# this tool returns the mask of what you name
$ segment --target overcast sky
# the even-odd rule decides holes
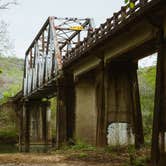
[[[19,5],[11,8],[10,10],[6,10],[0,11],[1,18],[6,20],[9,25],[10,38],[14,41],[15,49],[16,56],[23,58],[26,50],[41,27],[46,20],[48,16],[67,17],[79,17],[88,18],[86,17],[94,18],[96,25],[98,25],[105,22],[106,18],[113,16],[113,12],[120,10],[120,7],[124,4],[124,0],[19,0]]]

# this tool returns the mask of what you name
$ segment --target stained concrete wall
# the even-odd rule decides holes
[[[95,145],[96,143],[96,134],[97,116],[96,106],[95,89],[95,80],[92,75],[88,75],[88,76],[81,78],[78,80],[75,86],[76,98],[76,104],[75,117],[76,115],[75,122],[75,137],[77,141],[80,141]]]
[[[41,143],[43,142],[42,138],[43,140],[43,136],[42,125],[43,127],[42,120],[42,111],[39,107],[35,106],[34,109],[31,110],[30,115],[30,142],[33,143]]]
[[[108,123],[110,124],[109,133],[108,137],[109,137],[108,143],[111,145],[123,145],[134,144],[135,141],[134,136],[135,135],[137,131],[135,123],[136,118],[142,118],[136,115],[138,110],[139,110],[139,102],[133,99],[138,95],[138,90],[135,86],[139,82],[135,82],[135,78],[136,70],[136,64],[133,68],[131,63],[120,62],[118,63],[110,64],[109,66],[107,78],[108,88],[108,93],[107,91],[108,97],[107,101],[108,105],[107,104],[108,111],[107,109],[108,115]],[[135,108],[136,103],[138,108]],[[132,73],[133,72],[135,73],[133,76]],[[136,88],[133,89],[133,86]]]
[[[82,74],[76,77],[75,89],[76,95],[76,101],[75,114],[76,118],[75,125],[76,126],[75,135],[76,140],[80,140],[92,144],[98,144],[98,139],[97,137],[106,137],[107,129],[108,125],[112,125],[109,136],[116,139],[116,141],[112,139],[110,142],[111,145],[115,145],[119,142],[119,145],[133,144],[135,142],[134,135],[139,135],[142,131],[141,125],[137,126],[134,121],[136,117],[139,119],[139,123],[141,123],[141,115],[139,112],[139,107],[138,92],[136,76],[137,65],[130,62],[126,62],[118,63],[107,64],[109,65],[104,69],[104,84],[102,85],[102,71],[99,66],[96,70],[92,70],[84,74]],[[105,138],[101,138],[99,144],[103,144],[101,143]],[[103,85],[105,93],[102,93],[102,87]],[[104,107],[100,107],[103,101],[104,103]],[[101,132],[99,136],[97,132]],[[122,136],[123,134],[123,140],[121,136]],[[98,122],[104,123],[102,124]],[[103,100],[104,95],[104,101]],[[105,112],[105,114],[102,113]]]
[[[33,144],[37,143],[38,144],[43,144],[44,142],[44,130],[45,125],[46,125],[46,130],[47,142],[50,143],[51,143],[52,139],[51,132],[51,124],[50,126],[51,120],[51,112],[49,107],[42,104],[42,101],[40,105],[40,103],[34,104],[31,106],[30,115],[30,142]],[[46,118],[46,120],[43,119]],[[46,124],[45,124],[44,123],[46,122]]]
[[[132,90],[130,84],[130,80],[128,74],[129,72],[126,70],[127,66],[124,66],[120,68],[118,64],[117,63],[117,67],[111,67],[111,64],[108,73],[108,100],[108,121],[109,123],[116,122],[126,122],[131,123],[132,121],[132,101],[131,92]]]

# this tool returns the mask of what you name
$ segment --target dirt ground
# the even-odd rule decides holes
[[[117,162],[116,160],[114,161],[103,156],[102,158],[100,155],[100,157],[96,155],[97,156],[86,156],[85,154],[85,158],[83,153],[82,153],[77,156],[72,155],[70,156],[59,154],[54,154],[49,155],[43,154],[1,154],[0,157],[0,166],[41,166],[55,166],[53,165],[60,166],[88,166],[86,165],[93,166],[95,165],[100,166],[117,166]],[[118,164],[119,166],[119,162],[118,160]]]
[[[111,161],[107,160],[103,161],[100,159],[95,158],[95,157],[90,159],[81,157],[75,158],[70,158],[64,155],[57,154],[53,155],[37,154],[1,154],[0,157],[0,166],[39,166],[55,166],[53,165],[60,166],[87,166],[87,165],[91,166],[98,165],[103,166],[116,165],[118,164],[113,164]]]
[[[131,155],[131,154],[125,151],[108,152],[98,151],[78,151],[69,150],[65,151],[61,151],[51,152],[47,154],[37,153],[26,153],[4,154],[0,154],[0,166],[95,166],[131,166],[131,159],[135,157],[138,161],[136,161],[138,163],[139,161],[142,165],[144,161],[145,163],[145,155],[147,155],[145,151],[145,150],[140,151]],[[134,162],[135,162],[134,160],[132,166],[135,166]]]

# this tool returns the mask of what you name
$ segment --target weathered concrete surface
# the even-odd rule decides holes
[[[107,139],[108,142],[107,142],[109,146],[122,146],[133,145],[134,143],[134,136],[131,126],[130,127],[128,123],[111,123],[108,128],[108,133],[107,137],[108,141]]]
[[[143,143],[142,115],[141,115],[138,86],[137,73],[137,64],[130,62],[119,62],[114,62],[107,64],[104,68],[100,67],[83,74],[77,75],[75,82],[76,100],[75,114],[76,116],[76,131],[75,135],[76,139],[81,140],[93,144],[102,145],[103,147],[106,138],[108,125],[114,123],[126,123],[128,127],[125,132],[129,135],[125,136],[123,142],[129,144],[134,142],[138,145]],[[135,141],[133,141],[133,135],[135,135]],[[116,136],[112,134],[112,137]],[[121,131],[124,133],[124,131],[120,130]]]
[[[76,140],[78,140],[89,143],[95,145],[96,143],[96,132],[97,116],[96,105],[95,84],[95,80],[92,75],[91,74],[81,78],[76,82],[75,88],[76,94],[76,108],[75,112],[76,116],[76,127],[75,136]]]
[[[105,61],[110,61],[111,58],[118,58],[121,54],[121,58],[123,58],[123,54],[124,56],[128,51],[133,50],[137,47],[144,44],[145,42],[149,41],[155,37],[157,32],[157,29],[151,25],[148,21],[143,21],[132,27],[131,26],[130,30],[118,35],[118,36],[113,38],[112,40],[111,38],[109,43],[107,43],[105,50],[106,54],[105,57]]]
[[[20,138],[20,150],[22,151],[26,151],[28,152],[31,148],[31,144],[32,146],[32,147],[37,145],[38,146],[45,147],[43,148],[47,149],[47,146],[52,143],[51,129],[50,120],[50,110],[49,108],[50,104],[48,101],[44,102],[38,101],[33,101],[35,102],[24,103],[23,107],[22,108],[22,119],[23,120],[19,119],[23,122],[19,124],[22,126],[21,132],[20,132],[22,136]]]
[[[110,68],[108,72],[108,115],[108,121],[109,123],[116,122],[125,122],[132,123],[133,119],[132,106],[132,95],[131,97],[132,90],[130,85],[129,72],[130,69],[127,69],[127,65],[128,64],[124,65],[121,63],[116,63],[114,64],[110,64]]]

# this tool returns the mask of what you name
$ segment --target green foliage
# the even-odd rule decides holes
[[[56,125],[55,127],[56,121],[56,102],[57,104],[56,98],[52,98],[51,100],[50,98],[51,106],[51,124],[52,128],[51,126],[52,132],[52,136],[55,141],[56,135]]]
[[[76,158],[80,158],[80,159],[88,157],[88,154],[84,152],[82,152],[75,155]]]
[[[5,103],[8,99],[10,97],[14,96],[22,87],[23,65],[23,60],[19,59],[15,57],[8,57],[0,56],[0,70],[3,71],[0,75],[0,98],[0,104]],[[12,110],[10,106],[6,105],[5,107],[4,105],[0,111],[0,144],[15,144],[17,141],[18,143],[18,132],[16,116],[15,112]]]
[[[135,5],[131,0],[125,0],[125,4],[128,4],[131,9],[132,9],[136,6]]]
[[[0,133],[0,144],[14,144],[18,142],[18,136],[17,131],[13,130],[11,130],[7,129],[9,130],[1,130]]]
[[[132,158],[130,155],[130,164],[129,162],[128,166],[146,166],[147,164],[147,158],[145,157],[138,157]],[[127,166],[127,165],[126,164],[126,166]]]
[[[143,121],[144,131],[145,139],[146,143],[150,144],[152,131],[153,113],[154,106],[154,102],[155,84],[156,74],[156,70],[155,66],[151,66],[153,67],[141,68],[138,73],[139,81],[140,94],[141,106],[142,113],[143,117]]]
[[[18,152],[18,147],[16,145],[10,144],[6,144],[2,143],[4,144],[0,144],[0,153],[14,153]]]
[[[75,150],[80,150],[89,151],[93,151],[97,149],[93,146],[80,141],[76,141],[78,142],[74,145],[70,147],[72,148],[70,149]]]
[[[6,110],[0,110],[0,127],[1,125],[0,132],[0,143],[4,143],[15,144],[18,140],[18,134],[16,122],[16,117],[15,112],[12,111],[8,109],[4,109]]]
[[[15,57],[8,57],[0,56],[0,70],[3,71],[0,75],[0,91],[2,98],[0,99],[0,103],[2,103],[6,102],[8,98],[14,96],[20,89],[21,91],[22,86],[23,72],[23,60]]]

